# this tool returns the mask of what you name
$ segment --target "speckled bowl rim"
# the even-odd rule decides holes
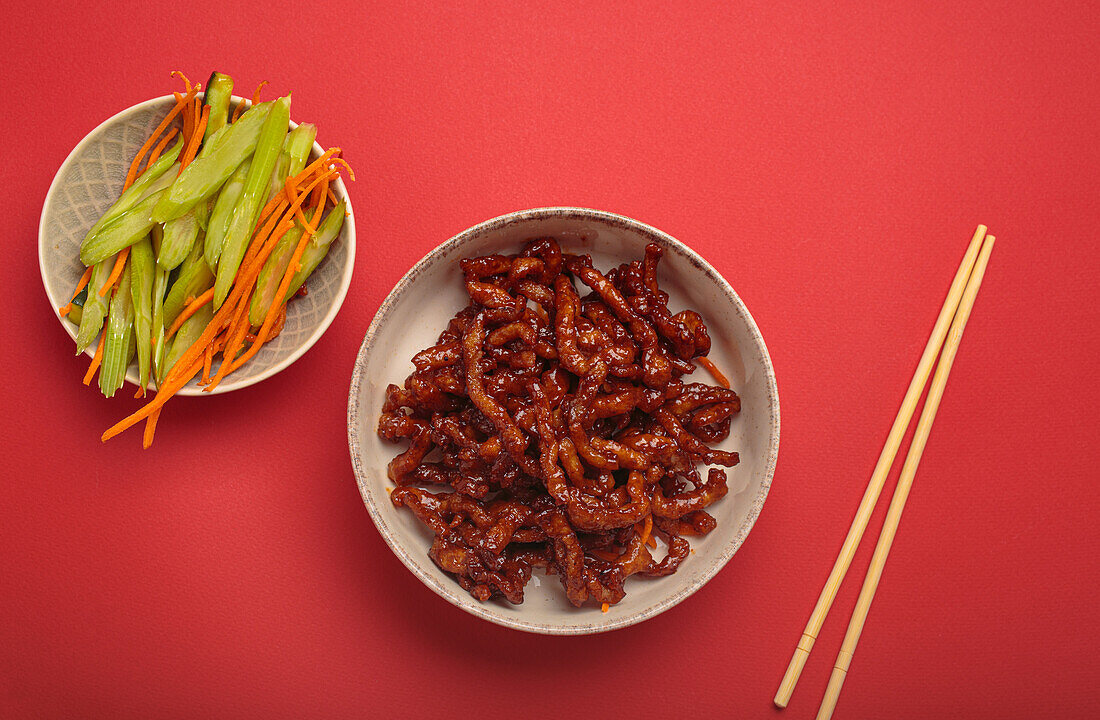
[[[622,215],[593,209],[563,206],[538,208],[509,213],[478,224],[454,236],[431,251],[408,271],[384,300],[373,318],[358,352],[350,385],[348,407],[348,432],[349,450],[360,495],[380,535],[401,562],[428,587],[452,604],[478,617],[499,625],[528,632],[552,635],[584,635],[613,631],[650,619],[680,603],[698,590],[724,567],[740,547],[757,520],[769,491],[777,462],[780,431],[779,400],[774,369],[762,335],[744,303],[720,273],[688,246],[658,229]],[[363,465],[358,437],[360,392],[365,367],[376,335],[405,295],[415,278],[455,248],[488,233],[517,222],[555,217],[598,222],[614,227],[626,228],[659,242],[681,254],[707,275],[727,294],[740,316],[746,323],[763,361],[772,428],[762,483],[745,519],[711,568],[698,576],[692,582],[653,606],[605,623],[564,625],[503,618],[493,614],[454,583],[443,584],[421,565],[395,538],[368,488],[367,470]]]
[[[186,385],[176,393],[181,396],[208,396],[222,394],[252,386],[286,369],[310,349],[330,326],[344,303],[353,276],[355,253],[355,218],[350,198],[342,179],[338,178],[330,187],[337,198],[346,202],[346,216],[340,239],[346,246],[347,257],[333,304],[310,335],[284,359],[253,377],[225,381],[209,392],[192,384]],[[47,278],[45,254],[48,241],[46,237],[46,215],[57,195],[57,190],[66,171],[77,156],[103,128],[158,104],[174,104],[176,100],[173,95],[164,95],[135,104],[111,116],[89,131],[65,158],[52,180],[43,203],[38,230],[38,252],[40,275],[47,298],[58,321],[75,342],[77,330],[59,314],[55,297],[51,297]],[[233,95],[230,102],[252,105],[249,99]],[[315,141],[311,152],[319,156],[325,150]],[[132,368],[127,368],[126,382],[137,385],[130,376]],[[91,356],[94,348],[88,348],[84,354]],[[154,383],[150,382],[147,389],[155,389]],[[296,127],[298,123],[291,121],[290,128]]]

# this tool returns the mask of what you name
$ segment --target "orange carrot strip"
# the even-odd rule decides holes
[[[224,347],[226,343],[226,336],[223,334],[215,339],[208,347],[204,361],[204,369],[200,384],[206,385],[210,380],[211,367],[214,355],[221,351]]]
[[[228,340],[222,352],[222,364],[204,390],[208,392],[213,390],[233,369],[233,360],[241,349],[249,329],[248,314],[248,302],[242,302],[227,335]]]
[[[299,213],[300,218],[306,231],[314,235],[322,219],[322,213],[325,206],[326,197],[333,177],[337,177],[335,173],[330,170],[330,174],[319,184],[314,189],[311,203],[313,210],[311,216],[311,221],[306,221],[303,214]]]
[[[250,328],[248,321],[248,307],[249,303],[243,302],[238,305],[238,307],[232,321],[227,329],[227,341],[226,346],[223,350],[223,360],[235,356],[236,352],[239,348]],[[226,363],[227,370],[230,363]]]
[[[316,232],[316,227],[307,220],[301,208],[298,208],[295,212],[296,217],[303,227],[305,231],[315,235]]]
[[[181,118],[182,124],[182,134],[186,143],[193,133],[193,116],[191,102],[185,102],[182,112]]]
[[[279,192],[264,206],[259,215],[254,229],[253,238],[260,234],[270,231],[271,223],[282,214],[291,201],[287,197],[283,192]],[[242,266],[247,264],[243,259]]]
[[[297,177],[302,177],[318,170],[324,165],[332,163],[334,159],[340,157],[343,151],[341,147],[330,147],[316,160],[307,165]]]
[[[287,208],[285,201],[277,206],[276,211],[272,213],[268,220],[262,227],[258,229],[245,253],[234,282],[244,276],[246,269],[251,267],[255,259],[270,238],[271,234],[276,231],[280,224],[292,223],[291,213],[285,212]]]
[[[186,110],[186,104],[184,100],[184,95],[179,92],[173,92],[176,102],[181,108],[180,126],[182,136],[185,144],[188,136],[189,122],[189,116]]]
[[[150,415],[165,404],[171,397],[197,374],[201,368],[201,361],[193,362],[187,369],[176,374],[176,376],[165,380],[154,399],[132,414],[110,428],[101,437],[101,441],[105,442],[115,436],[136,424]]]
[[[127,247],[120,251],[110,274],[106,280],[103,286],[99,291],[99,296],[105,296],[108,291],[120,278],[126,263],[127,258],[131,247]]]
[[[276,193],[261,210],[258,216],[254,231],[259,231],[265,222],[271,219],[275,215],[280,215],[289,203],[293,201],[293,196],[288,196],[284,190]]]
[[[179,132],[178,128],[172,128],[171,130],[154,148],[146,161],[145,170],[147,170],[159,158],[167,144]]]
[[[73,302],[88,283],[92,274],[93,267],[89,266],[85,271],[78,283],[71,299],[67,304],[59,308],[60,316],[65,317],[70,312],[73,306]]]
[[[146,427],[143,434],[143,449],[147,449],[151,446],[153,439],[157,423],[161,413],[161,408],[159,408],[149,415],[146,421]]]
[[[103,358],[105,344],[106,330],[100,336],[96,351],[88,369],[83,379],[83,384],[89,385],[101,363]]]
[[[188,141],[180,161],[180,174],[193,161],[197,153],[199,144],[202,140],[208,120],[209,110],[209,106],[205,106],[195,128]]]
[[[178,101],[173,108],[165,117],[139,150],[132,162],[125,181],[124,189],[128,188],[137,177],[137,169],[146,153],[157,141],[159,137],[173,120],[182,110],[184,106],[196,93],[198,89],[192,88],[185,97]]]
[[[165,335],[166,340],[172,337],[179,329],[185,321],[189,318],[199,309],[211,301],[214,294],[214,289],[210,288],[188,304],[172,323]]]
[[[248,308],[250,304],[246,295],[245,300],[241,303],[226,333],[226,342],[222,352],[222,364],[204,389],[204,391],[212,391],[233,369],[233,360],[242,347],[250,326],[248,320]]]
[[[319,206],[323,207],[323,203],[325,202],[326,196],[329,190],[329,186],[327,182],[323,187],[319,186],[314,189],[312,197],[309,204],[312,206]]]
[[[192,102],[186,104],[182,118],[183,132],[185,143],[189,141],[194,132],[198,119],[197,110],[201,101],[196,96]],[[192,90],[192,86],[188,78],[181,71],[174,71],[171,76],[181,78],[185,86],[185,92],[190,94]],[[196,93],[201,89],[201,85],[196,85],[194,89]],[[176,97],[179,98],[178,92]]]
[[[238,102],[230,119],[230,124],[236,121],[240,116],[244,112],[247,101],[243,99],[239,102]]]
[[[296,191],[297,186],[303,181],[319,170],[337,154],[343,151],[339,148],[328,148],[319,158],[308,165],[296,176],[287,179],[285,186],[288,196],[292,196]]]
[[[284,201],[289,202],[293,200],[297,192],[297,186],[311,177],[316,170],[319,163],[315,162],[298,174],[292,178],[288,178],[284,185],[282,192],[277,193],[264,207],[259,215],[257,222],[257,227],[274,211],[280,201]]]
[[[204,356],[203,371],[200,380],[200,384],[206,384],[209,380],[211,371],[214,352],[214,344],[207,346]]]
[[[726,377],[715,365],[708,357],[699,357],[694,360],[711,374],[721,387],[729,390],[730,386],[729,380]]]
[[[266,342],[270,342],[280,335],[285,325],[287,313],[287,305],[283,304],[268,337],[266,338]]]
[[[340,154],[337,155],[332,158],[332,162],[342,164],[347,170],[350,178],[353,182],[355,179],[355,175],[353,170],[351,167],[342,156],[342,150]]]
[[[601,612],[606,613],[609,611],[610,607],[609,603],[605,602],[601,604]]]
[[[192,86],[188,78],[180,70],[175,70],[170,73],[170,77],[178,77],[184,81],[185,85],[185,91],[190,93]]]
[[[256,228],[259,228],[262,223],[271,216],[271,213],[276,211],[279,203],[283,202],[288,203],[292,201],[293,196],[288,196],[284,190],[275,194],[261,210],[260,214],[258,215]]]
[[[183,112],[183,127],[182,136],[183,134],[185,149],[195,134],[196,120],[194,112],[195,105],[193,100],[187,104]]]
[[[256,88],[252,97],[252,105],[254,106],[260,102],[260,93],[263,87],[269,84],[267,80],[262,80]]]
[[[253,95],[250,105],[247,100],[241,100],[237,105],[231,118],[230,123],[235,122],[246,109],[246,106],[251,107],[259,103],[259,97],[261,89],[269,82],[265,80],[258,85]]]
[[[229,371],[230,373],[234,372],[238,369],[249,359],[265,344],[272,341],[280,335],[285,323],[287,312],[287,305],[283,304],[267,337],[261,342],[258,336],[251,333],[247,334],[245,339],[250,343],[249,351],[243,356],[234,361]]]

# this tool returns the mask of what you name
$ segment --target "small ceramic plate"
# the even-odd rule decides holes
[[[356,362],[349,395],[348,428],[351,458],[362,498],[381,535],[401,561],[430,588],[450,602],[479,617],[511,628],[547,634],[574,635],[613,630],[651,618],[687,598],[717,573],[743,543],[763,505],[775,468],[779,439],[779,403],[774,373],[762,336],[744,304],[723,277],[687,246],[659,230],[622,216],[594,210],[563,207],[521,211],[484,222],[446,241],[414,266],[383,302],[366,334]],[[603,272],[623,262],[642,258],[645,245],[655,241],[667,250],[659,268],[660,287],[669,293],[672,312],[691,307],[703,315],[713,342],[709,357],[723,370],[742,399],[742,411],[733,421],[730,436],[717,447],[740,452],[740,464],[729,470],[729,494],[707,510],[717,518],[717,528],[705,537],[690,539],[694,551],[673,575],[662,578],[627,578],[625,599],[604,614],[598,606],[571,607],[557,578],[537,573],[528,585],[521,606],[501,601],[478,602],[427,557],[432,534],[406,510],[395,508],[388,499],[386,465],[404,447],[382,441],[375,433],[386,385],[402,383],[413,370],[412,355],[433,344],[450,317],[468,302],[458,262],[462,257],[517,252],[526,240],[553,235],[567,252],[592,254],[594,265]],[[710,377],[700,367],[695,376],[710,382]]]
[[[79,259],[79,247],[88,229],[120,195],[128,167],[136,152],[175,103],[174,96],[163,96],[134,105],[101,123],[76,146],[59,169],[44,201],[39,230],[39,260],[43,283],[54,312],[66,304],[85,269]],[[179,395],[219,394],[250,386],[285,369],[306,352],[331,324],[347,293],[354,266],[355,242],[354,217],[344,183],[338,179],[331,187],[337,199],[347,201],[348,218],[329,253],[307,281],[308,295],[289,302],[286,323],[280,335],[210,393],[206,393],[194,382],[183,388]],[[57,314],[62,326],[75,341],[77,326]],[[138,379],[136,362],[127,371],[126,380],[136,386]],[[319,156],[324,150],[315,142],[313,156]],[[249,101],[234,96],[233,103]],[[90,357],[95,347],[86,351]]]

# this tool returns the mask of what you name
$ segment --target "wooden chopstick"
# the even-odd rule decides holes
[[[966,325],[984,274],[995,240],[995,236],[989,235],[985,239],[980,255],[967,285],[937,366],[904,464],[868,571],[817,716],[817,720],[830,720],[873,599],[934,420]]]
[[[873,511],[936,359],[939,354],[973,268],[987,230],[986,225],[978,225],[971,242],[958,269],[879,458],[845,541],[797,646],[774,700],[778,708],[786,707],[842,581],[851,563]]]

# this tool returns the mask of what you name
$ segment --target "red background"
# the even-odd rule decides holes
[[[402,8],[372,3],[195,2],[159,9],[148,3],[27,5],[0,10],[0,94],[5,112],[0,191],[5,203],[0,403],[4,486],[0,501],[0,716],[6,717],[645,717],[651,714],[807,718],[815,713],[886,506],[883,501],[789,709],[774,710],[771,698],[845,532],[965,245],[979,221],[1000,237],[838,709],[838,717],[1083,717],[1100,712],[1098,648],[1098,351],[1098,11],[1087,4],[838,3],[670,4],[603,3],[581,11],[549,3],[460,3]],[[784,427],[778,469],[760,521],[729,566],[689,601],[646,623],[604,637],[533,637],[490,625],[444,603],[401,566],[376,533],[356,491],[345,442],[346,394],[356,349],[381,299],[416,259],[459,230],[510,210],[570,203],[621,212],[663,229],[700,251],[729,279],[751,309],[770,347],[779,382]],[[138,433],[101,445],[98,434],[137,406],[131,399],[105,400],[79,382],[88,360],[76,358],[41,289],[35,251],[39,210],[54,171],[81,137],[117,110],[172,89],[175,67],[202,81],[216,67],[247,88],[271,79],[271,93],[294,91],[294,117],[319,123],[321,143],[343,146],[360,179],[351,186],[360,241],[356,275],[343,310],[317,346],[288,370],[257,387],[219,397],[176,400],[163,418],[153,450],[142,452]]]

